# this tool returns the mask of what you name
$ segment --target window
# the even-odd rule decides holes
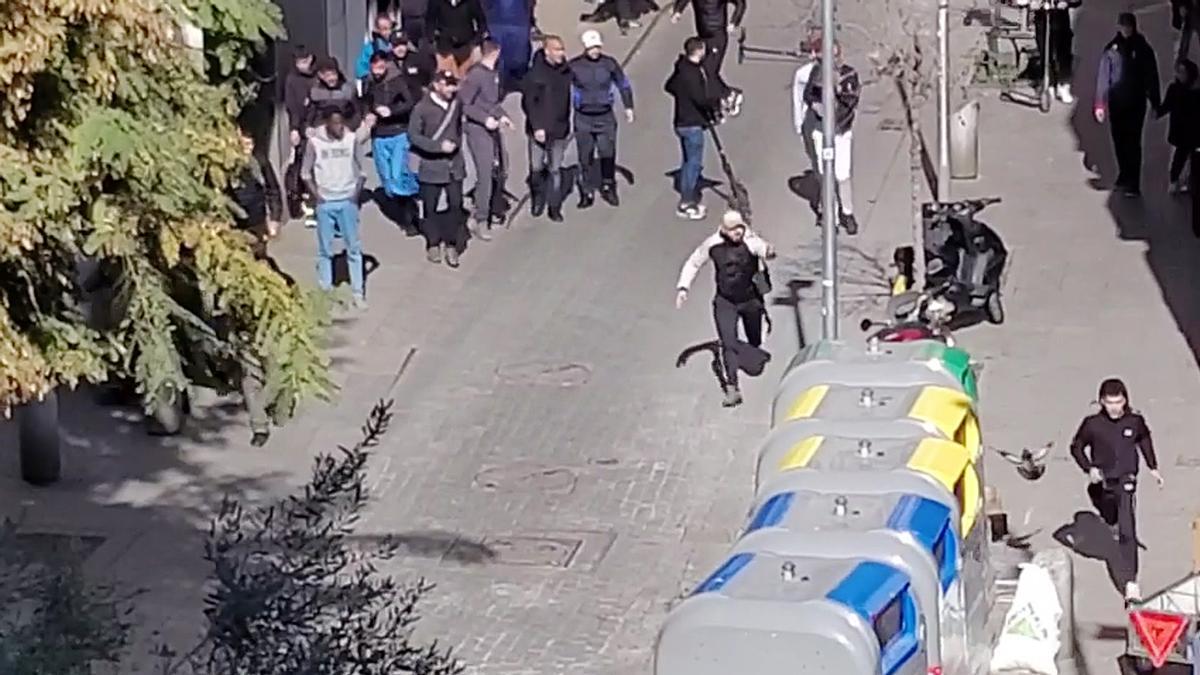
[[[903,617],[902,596],[897,596],[874,618],[873,627],[881,649],[885,648],[903,630]]]

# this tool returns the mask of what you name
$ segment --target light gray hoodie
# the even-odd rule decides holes
[[[341,139],[331,138],[324,126],[318,127],[308,142],[308,148],[304,156],[302,167],[302,177],[314,185],[321,201],[336,201],[357,199],[365,179],[363,169],[364,161],[363,142],[370,131],[364,124],[357,133],[346,129]]]

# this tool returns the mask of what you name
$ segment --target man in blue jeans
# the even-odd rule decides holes
[[[702,64],[706,51],[705,41],[693,36],[684,42],[684,52],[676,61],[673,72],[663,87],[674,99],[674,111],[673,124],[681,146],[682,162],[678,174],[678,185],[681,197],[677,212],[678,217],[694,220],[704,219],[706,211],[701,201],[699,182],[702,173],[705,129],[716,120],[721,103],[721,91],[717,83],[712,81]]]
[[[372,125],[370,119],[360,127],[357,133],[347,131],[343,114],[333,111],[310,138],[302,169],[302,175],[310,193],[316,197],[317,241],[318,245],[317,268],[318,283],[322,289],[329,290],[333,285],[332,252],[335,233],[340,233],[345,245],[354,305],[358,309],[366,309],[361,239],[359,235],[359,198],[364,182],[362,147]]]

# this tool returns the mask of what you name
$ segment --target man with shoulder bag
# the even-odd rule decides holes
[[[441,71],[433,78],[431,89],[414,108],[409,125],[411,169],[417,173],[423,213],[422,232],[426,240],[427,260],[432,263],[444,262],[453,269],[459,267],[459,250],[465,225],[463,202],[463,184],[466,174],[465,162],[462,155],[463,119],[462,107],[456,95],[459,84],[457,76],[452,71]],[[443,213],[437,209],[444,195],[447,207]]]
[[[765,261],[774,257],[773,246],[749,229],[741,213],[731,210],[724,214],[720,228],[697,246],[682,267],[677,284],[676,308],[681,308],[687,298],[691,283],[705,263],[711,259],[715,269],[715,293],[713,299],[713,316],[720,346],[723,369],[724,407],[735,407],[744,401],[738,385],[738,324],[740,320],[748,344],[756,348],[761,346],[763,321],[766,316],[765,298],[772,289]]]

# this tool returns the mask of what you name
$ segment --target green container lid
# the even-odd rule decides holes
[[[978,385],[976,375],[971,366],[971,361],[969,353],[956,347],[949,347],[939,343],[929,345],[926,354],[929,358],[939,360],[948,372],[960,382],[965,393],[974,401],[978,401]]]

